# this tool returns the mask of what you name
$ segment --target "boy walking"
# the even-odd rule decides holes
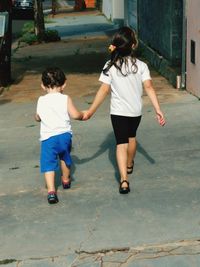
[[[42,82],[41,87],[47,94],[39,97],[37,104],[37,109],[35,117],[36,121],[40,122],[40,135],[41,147],[40,164],[41,172],[44,173],[46,183],[48,192],[47,199],[50,205],[59,202],[55,187],[55,172],[59,167],[58,159],[60,159],[60,164],[62,175],[61,179],[63,188],[66,189],[70,188],[71,184],[70,176],[71,156],[70,156],[72,137],[72,132],[70,119],[82,120],[83,113],[78,111],[74,105],[71,98],[69,96],[62,93],[66,85],[66,77],[62,70],[58,68],[47,68],[42,74]]]

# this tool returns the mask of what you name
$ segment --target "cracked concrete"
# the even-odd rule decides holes
[[[144,266],[148,266],[146,265],[141,265],[145,262],[150,260],[155,263],[156,261],[151,260],[155,260],[163,262],[170,258],[171,264],[166,266],[179,266],[177,265],[173,265],[175,260],[181,256],[187,258],[194,255],[193,260],[195,256],[199,256],[200,252],[200,240],[183,240],[177,242],[162,244],[157,244],[147,245],[129,248],[113,248],[109,250],[103,249],[99,251],[88,252],[86,251],[81,251],[71,254],[46,258],[40,258],[26,259],[22,261],[14,260],[11,262],[7,261],[8,266],[14,266],[18,267],[27,266],[40,266],[44,267],[55,266],[61,266],[76,267],[80,266],[105,267],[111,267]],[[199,266],[197,265],[189,265],[192,266]],[[148,265],[149,266],[156,266],[154,265]],[[197,262],[200,262],[199,258]],[[161,265],[156,265],[157,266],[163,266]],[[1,260],[0,264],[2,264]]]

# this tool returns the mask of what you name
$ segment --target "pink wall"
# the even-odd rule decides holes
[[[187,9],[187,62],[186,73],[187,71],[186,80],[186,86],[187,90],[198,97],[200,97],[200,14],[200,1],[198,0],[188,0]],[[191,61],[191,41],[192,39],[195,43],[195,63],[194,65]]]

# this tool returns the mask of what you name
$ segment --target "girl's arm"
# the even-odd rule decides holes
[[[74,104],[73,103],[72,99],[68,96],[68,112],[71,118],[77,120],[82,120],[83,116],[83,112],[78,111]]]
[[[105,83],[102,83],[102,84],[97,92],[93,102],[89,109],[85,111],[84,110],[83,120],[87,120],[88,119],[95,113],[98,108],[102,103],[110,91],[110,85]]]
[[[160,125],[163,126],[166,124],[164,116],[160,108],[159,102],[152,84],[152,81],[151,80],[147,80],[145,81],[144,81],[143,85],[146,92],[151,101],[156,113],[157,119]]]

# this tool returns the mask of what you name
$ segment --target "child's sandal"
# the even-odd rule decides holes
[[[131,167],[128,167],[127,165],[127,174],[132,174],[134,165],[134,160],[133,163]]]
[[[67,189],[71,188],[71,180],[69,176],[69,181],[68,182],[64,182],[62,179],[62,183],[63,189]]]
[[[129,182],[126,180],[122,180],[124,181],[120,182],[119,191],[120,194],[128,194],[130,191]],[[127,185],[127,187],[122,187],[122,186],[125,182]]]
[[[52,192],[48,192],[47,199],[49,204],[57,204],[55,203],[59,202],[57,195],[54,191],[50,191]]]

